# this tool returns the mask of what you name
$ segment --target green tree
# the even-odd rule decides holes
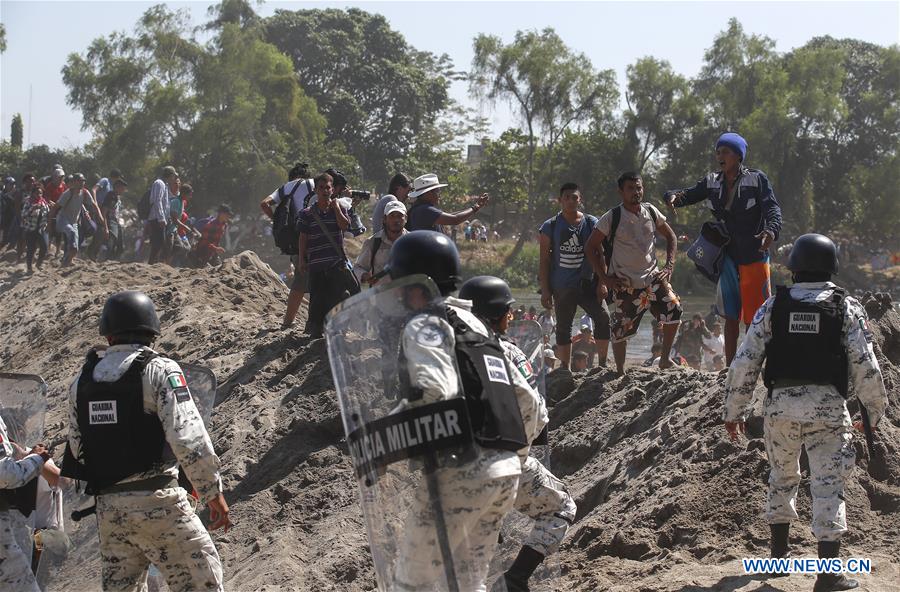
[[[313,165],[321,167],[323,158],[349,165],[338,145],[323,148],[325,122],[312,99],[298,86],[290,60],[262,38],[260,27],[235,2],[227,1],[212,11],[213,19],[207,29],[215,35],[204,45],[190,35],[186,12],[171,12],[163,6],[152,7],[141,17],[133,37],[120,33],[93,41],[85,55],[71,55],[63,71],[70,104],[82,110],[83,126],[93,131],[103,162],[129,163],[132,175],[150,182],[161,164],[172,163],[178,167],[184,180],[194,183],[201,208],[226,199],[243,211],[254,211],[260,194],[283,181],[288,164],[314,154]]]
[[[553,30],[549,28],[542,31],[517,32],[512,44],[504,45],[499,37],[481,34],[474,41],[474,54],[470,79],[470,91],[475,96],[493,103],[499,100],[509,101],[516,110],[527,141],[526,160],[527,210],[533,213],[538,210],[546,195],[538,184],[538,169],[551,170],[556,145],[566,131],[589,120],[599,112],[611,111],[618,97],[614,74],[610,69],[598,73],[585,55],[573,52]],[[532,221],[523,223],[519,239],[506,261],[513,261],[523,245],[534,234],[525,231]],[[537,159],[539,146],[543,146],[541,162]]]
[[[624,115],[627,126],[626,134],[636,147],[637,155],[636,170],[641,173],[650,160],[659,155],[684,129],[696,126],[702,120],[699,105],[693,97],[687,80],[674,72],[668,62],[650,57],[645,57],[628,66],[626,72],[627,82],[626,101],[628,107]]]
[[[0,53],[4,53],[7,47],[6,32],[5,25],[0,22]]]
[[[23,148],[23,121],[20,113],[16,113],[13,117],[11,124],[10,137],[10,142],[12,146],[20,150]]]
[[[301,86],[316,100],[319,110],[327,119],[326,137],[328,142],[343,141],[360,164],[367,180],[375,180],[381,186],[386,185],[390,163],[398,162],[419,150],[423,144],[422,132],[435,125],[441,115],[451,104],[448,93],[450,81],[457,76],[448,57],[415,50],[407,44],[401,33],[392,29],[383,16],[352,8],[345,11],[337,9],[318,9],[294,11],[279,10],[264,22],[266,39],[292,59]]]

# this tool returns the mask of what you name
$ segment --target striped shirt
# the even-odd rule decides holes
[[[297,231],[307,235],[307,252],[310,272],[321,271],[328,269],[344,259],[344,252],[337,252],[328,237],[322,231],[313,214],[312,209],[316,208],[316,212],[333,240],[339,248],[343,249],[343,234],[337,222],[334,210],[330,206],[324,214],[316,204],[302,210],[298,216]],[[347,216],[347,209],[341,206],[343,213]]]

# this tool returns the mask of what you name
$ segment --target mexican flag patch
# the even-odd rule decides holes
[[[183,374],[179,373],[180,374],[173,374],[168,377],[168,381],[171,388],[175,389],[180,388],[187,388],[187,383],[185,379]]]

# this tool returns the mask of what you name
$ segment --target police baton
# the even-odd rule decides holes
[[[96,504],[81,510],[76,510],[72,511],[70,517],[73,522],[78,522],[82,519],[88,516],[92,515],[96,513]]]

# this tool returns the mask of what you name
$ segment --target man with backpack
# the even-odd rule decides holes
[[[162,170],[162,177],[154,181],[149,191],[145,193],[138,205],[138,214],[140,219],[145,221],[145,233],[148,237],[150,242],[150,251],[148,263],[153,264],[163,260],[165,253],[165,232],[170,220],[170,199],[179,195],[180,185],[180,177],[173,166],[165,166]]]
[[[354,271],[361,283],[373,287],[382,281],[386,282],[390,281],[383,270],[385,269],[393,243],[401,236],[408,232],[405,228],[407,217],[406,207],[402,201],[395,200],[388,201],[383,210],[383,218],[378,225],[381,229],[365,241],[354,266]]]
[[[586,250],[592,266],[600,280],[597,289],[598,299],[611,292],[617,309],[612,328],[613,351],[618,373],[623,373],[628,339],[635,335],[644,313],[649,309],[654,317],[663,324],[663,339],[659,365],[661,369],[671,367],[673,363],[669,356],[680,322],[682,311],[679,298],[671,288],[670,281],[673,270],[677,244],[676,235],[657,208],[650,204],[642,204],[644,191],[641,178],[636,172],[625,172],[618,179],[618,190],[623,203],[606,212],[597,223],[588,241]],[[658,269],[655,251],[655,240],[657,233],[667,240],[667,255],[665,267]]]
[[[289,172],[287,182],[261,201],[260,208],[273,222],[272,232],[275,243],[283,254],[289,255],[294,268],[294,273],[282,327],[286,328],[291,326],[308,289],[308,274],[301,269],[298,252],[299,238],[297,227],[297,216],[300,211],[306,208],[315,196],[314,180],[309,178],[308,163],[298,163]]]
[[[323,336],[325,317],[330,309],[353,293],[359,292],[359,286],[343,247],[343,233],[351,226],[348,212],[333,194],[333,179],[330,174],[324,173],[315,178],[316,202],[298,213],[299,247],[299,273],[309,273],[309,288],[310,298],[307,331],[313,339]]]
[[[585,255],[588,240],[597,222],[596,217],[580,211],[582,195],[576,183],[566,183],[561,186],[558,200],[561,210],[556,216],[545,221],[539,229],[540,257],[539,277],[541,289],[541,303],[545,309],[554,307],[557,322],[556,329],[557,354],[563,367],[569,368],[572,339],[572,325],[577,307],[581,306],[593,321],[598,357],[598,363],[602,368],[606,363],[610,334],[609,313],[605,300],[598,296],[598,288],[592,276],[591,265]]]

